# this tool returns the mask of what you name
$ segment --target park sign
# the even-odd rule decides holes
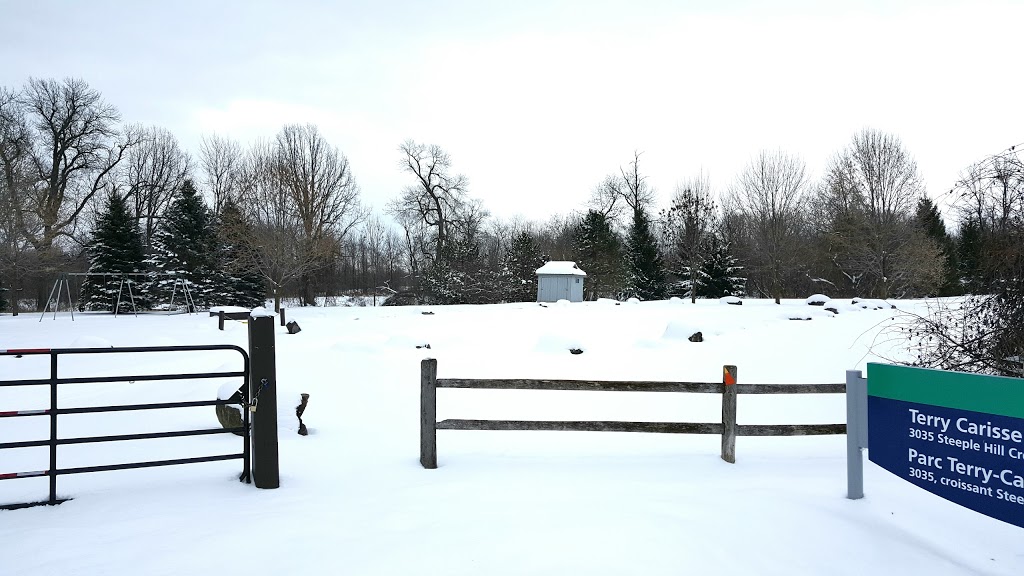
[[[890,472],[936,495],[986,515],[1024,528],[1024,379],[991,376],[880,364],[868,364],[867,393],[867,446],[870,460]]]

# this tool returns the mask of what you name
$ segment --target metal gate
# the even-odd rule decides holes
[[[243,469],[239,477],[239,481],[250,482],[250,420],[247,397],[250,360],[246,350],[234,345],[197,345],[193,346],[178,346],[98,348],[24,349],[0,350],[0,356],[31,356],[48,355],[50,360],[50,378],[22,380],[0,380],[0,387],[21,386],[50,386],[50,408],[40,410],[0,411],[0,418],[29,417],[49,417],[49,439],[0,443],[0,450],[49,446],[49,469],[38,471],[7,472],[0,469],[0,480],[49,476],[49,497],[45,501],[0,505],[0,509],[14,509],[40,505],[55,505],[67,500],[57,499],[56,482],[58,476],[64,475],[239,459],[243,460]],[[132,434],[67,438],[58,438],[58,416],[68,414],[82,414],[225,405],[241,403],[243,426],[233,428],[215,428]],[[185,458],[69,468],[58,468],[57,447],[63,445],[206,435],[241,432],[243,445],[241,453],[210,455]],[[240,378],[239,392],[230,399],[204,400],[126,405],[59,408],[58,397],[59,386],[66,384],[155,381],[223,378]],[[215,350],[234,350],[242,356],[243,364],[241,371],[146,375],[128,375],[60,378],[58,374],[58,362],[61,356],[72,355],[209,351]]]

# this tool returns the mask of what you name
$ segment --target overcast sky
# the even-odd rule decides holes
[[[518,214],[535,220],[581,208],[601,178],[630,162],[634,150],[641,151],[641,167],[666,205],[676,182],[705,171],[717,190],[725,190],[748,161],[763,148],[800,154],[815,178],[857,131],[867,126],[898,135],[916,160],[929,193],[936,198],[953,186],[959,171],[971,162],[1024,141],[1021,61],[1024,2],[988,1],[859,2],[571,1],[224,1],[0,0],[0,84],[19,88],[28,77],[82,77],[122,112],[125,121],[167,127],[194,154],[203,134],[219,133],[246,143],[275,134],[286,123],[314,123],[349,158],[366,201],[379,209],[410,180],[398,170],[398,144],[407,139],[442,145],[469,180],[471,194],[502,219]]]

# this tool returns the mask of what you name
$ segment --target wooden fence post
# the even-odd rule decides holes
[[[428,358],[421,361],[421,434],[420,461],[422,466],[427,469],[437,469],[436,443],[436,395],[437,359]]]
[[[730,463],[735,463],[736,416],[737,408],[737,394],[735,385],[737,381],[737,366],[725,365],[723,369],[722,404],[722,435],[721,458]]]

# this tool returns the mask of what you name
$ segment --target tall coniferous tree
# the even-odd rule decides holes
[[[664,268],[655,237],[652,232],[650,220],[642,206],[633,210],[633,220],[627,237],[625,254],[627,270],[626,287],[626,296],[638,298],[642,300],[657,300],[666,298],[666,282]]]
[[[931,238],[939,247],[942,253],[943,260],[942,283],[939,288],[939,296],[950,296],[962,294],[962,288],[959,281],[957,252],[956,245],[953,239],[948,233],[944,223],[935,203],[929,197],[923,196],[918,200],[915,216],[917,222],[927,237]]]
[[[542,266],[545,260],[531,235],[524,231],[517,235],[512,241],[505,255],[499,277],[501,281],[502,295],[503,299],[510,302],[521,302],[537,300],[537,281],[536,270]]]
[[[218,289],[214,275],[216,264],[216,237],[211,214],[191,182],[186,180],[158,227],[153,244],[153,253],[148,260],[153,276],[150,286],[150,296],[162,302],[169,302],[175,289],[175,283],[179,278],[185,281],[197,306],[208,305],[216,300]],[[178,282],[177,291],[181,292],[182,286]]]
[[[731,252],[729,243],[718,234],[714,234],[711,239],[708,255],[701,268],[702,279],[697,290],[697,296],[704,298],[720,298],[726,296],[744,296],[746,279],[743,274],[743,270]]]
[[[250,253],[253,248],[248,242],[248,236],[251,232],[250,227],[238,206],[231,198],[222,199],[216,234],[218,243],[217,254],[217,268],[213,275],[217,294],[216,303],[252,308],[264,305],[266,297],[264,278],[260,274]]]
[[[624,274],[622,241],[612,227],[608,217],[600,211],[590,210],[573,229],[572,242],[574,258],[579,268],[587,273],[585,288],[585,298],[591,300],[601,297],[611,298],[617,296],[623,289]]]
[[[89,274],[102,274],[102,276],[87,276],[82,285],[80,300],[81,309],[114,311],[122,284],[123,273],[142,273],[144,265],[144,248],[137,220],[131,216],[123,198],[117,194],[110,194],[107,199],[107,205],[99,218],[87,249],[90,261]],[[122,290],[120,310],[130,310],[131,298],[127,290]],[[135,290],[131,294],[137,306],[142,305],[142,295]]]

